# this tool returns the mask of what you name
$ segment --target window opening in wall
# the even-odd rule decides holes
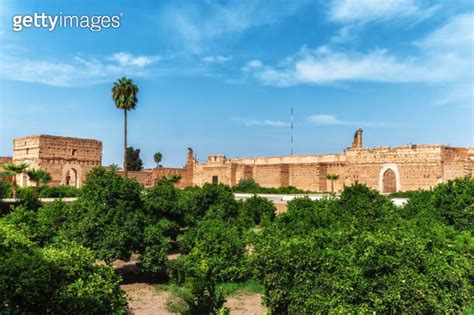
[[[212,183],[214,184],[218,184],[218,176],[214,175],[213,177],[212,175]]]

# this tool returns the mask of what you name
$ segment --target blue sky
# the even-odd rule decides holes
[[[368,147],[416,143],[450,144],[454,146],[473,146],[474,70],[474,9],[472,1],[355,0],[318,1],[62,1],[0,1],[0,155],[11,155],[12,138],[33,134],[48,134],[94,138],[104,141],[103,164],[122,163],[123,113],[115,108],[110,95],[111,84],[122,75],[132,78],[140,87],[138,108],[129,113],[129,144],[140,149],[146,166],[153,166],[153,152],[163,152],[165,165],[178,166],[183,165],[187,147],[193,147],[199,160],[206,160],[208,154],[223,153],[230,157],[284,155],[290,154],[290,109],[294,106],[294,154],[337,153],[350,145],[355,128],[364,128],[364,145]],[[52,32],[42,29],[12,30],[12,17],[36,12],[57,15],[121,15],[121,28],[93,32],[83,29],[58,29]]]

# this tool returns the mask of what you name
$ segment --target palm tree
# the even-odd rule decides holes
[[[334,181],[339,179],[339,175],[335,174],[327,174],[326,178],[331,181],[331,193],[334,194]]]
[[[137,94],[139,90],[138,86],[134,84],[132,80],[125,77],[122,77],[114,83],[112,90],[112,97],[115,103],[116,108],[124,110],[124,163],[123,161],[125,176],[128,176],[127,159],[126,153],[127,147],[127,111],[135,109],[138,102]]]
[[[160,152],[156,152],[154,155],[154,160],[157,164],[157,167],[161,166],[160,165],[161,160],[162,162],[162,154]]]
[[[40,169],[36,170],[37,169],[32,169],[27,172],[27,174],[30,180],[31,181],[35,183],[35,189],[37,198],[39,196],[39,192],[40,184],[45,184],[49,183],[52,179],[52,177],[50,173],[44,170]]]
[[[17,182],[16,177],[19,173],[20,174],[24,173],[28,166],[28,164],[24,163],[16,164],[12,163],[2,164],[2,166],[4,170],[5,171],[1,174],[7,176],[12,176],[12,187],[13,199],[17,199]]]

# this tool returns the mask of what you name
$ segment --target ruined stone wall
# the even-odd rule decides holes
[[[169,178],[173,176],[178,176],[179,180],[173,185],[177,188],[183,188],[193,186],[193,170],[196,163],[193,156],[193,150],[190,148],[188,148],[187,160],[186,165],[182,168],[178,168],[158,167],[151,169],[145,169],[141,171],[128,171],[128,177],[136,179],[140,183],[146,187],[150,187],[160,180],[164,178]],[[119,171],[120,175],[124,176],[124,171]]]
[[[284,164],[321,163],[344,162],[346,158],[345,154],[319,154],[317,155],[286,156],[265,157],[249,158],[241,158],[229,159],[234,163],[239,164],[249,165],[253,165]]]
[[[267,165],[259,164],[255,166],[254,179],[260,186],[265,187],[287,187],[289,184],[289,168],[288,164],[271,164]]]
[[[128,178],[132,178],[134,179],[141,184],[146,187],[154,186],[153,173],[151,169],[145,169],[147,170],[137,171],[128,171]],[[121,170],[117,172],[119,173],[118,174],[122,176],[125,176],[125,171]]]
[[[472,156],[468,149],[462,148],[452,148],[446,147],[442,151],[443,164],[442,162],[443,169],[443,181],[445,182],[448,180],[456,178],[461,177],[470,172],[472,173],[472,165],[469,164],[472,162]]]
[[[0,172],[3,172],[4,170],[5,169],[1,166],[4,164],[11,163],[13,162],[12,157],[8,157],[4,156],[5,157],[0,157]],[[0,176],[0,181],[5,181],[10,182],[12,181],[12,177],[10,176],[2,176],[1,178]]]
[[[93,167],[101,165],[102,155],[102,144],[99,140],[43,135],[36,135],[14,139],[13,144],[13,159],[14,163],[27,163],[30,168],[41,168],[51,173],[52,177],[51,185],[70,185],[79,187],[84,180],[86,175]],[[19,177],[19,185],[24,186],[32,185],[25,175]]]
[[[194,179],[193,181],[194,185],[201,186],[207,183],[213,183],[213,177],[217,176],[217,182],[228,185],[232,185],[233,180],[232,171],[232,163],[227,163],[219,165],[212,165],[210,166],[198,164],[195,166],[194,175]]]
[[[304,190],[315,191],[320,191],[320,163],[300,163],[298,164],[291,164],[289,168],[289,186],[297,187]]]
[[[212,182],[212,176],[218,176],[219,182],[230,185],[235,185],[242,179],[248,179],[252,178],[263,187],[277,187],[294,186],[301,189],[313,191],[326,192],[331,191],[331,181],[325,177],[329,174],[335,174],[340,176],[334,183],[334,188],[336,192],[355,183],[363,183],[374,189],[385,192],[403,191],[432,188],[441,182],[445,182],[451,179],[473,173],[474,167],[474,148],[455,148],[439,145],[410,145],[394,147],[381,147],[370,149],[354,146],[339,154],[246,158],[228,159],[221,155],[210,156],[207,164],[196,164],[194,172],[194,184],[200,186],[207,182]],[[361,143],[362,139],[358,137],[357,144]]]
[[[374,189],[383,190],[383,175],[388,170],[393,171],[396,176],[396,183],[397,191],[402,191],[422,189],[428,189],[435,186],[443,180],[443,172],[442,163],[443,157],[442,153],[443,147],[438,145],[411,145],[413,146],[386,147],[382,147],[371,149],[351,149],[346,151],[347,161],[347,168],[344,181],[347,186],[357,182],[363,183]]]

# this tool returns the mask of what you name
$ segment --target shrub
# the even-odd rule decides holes
[[[448,183],[438,185],[433,191],[432,202],[436,212],[444,221],[447,225],[452,225],[458,229],[474,231],[474,178],[467,176],[466,177],[448,181]]]
[[[93,314],[125,314],[124,308],[126,304],[125,296],[119,285],[119,279],[109,267],[94,265],[94,256],[90,250],[73,244],[64,244],[60,247],[39,248],[12,225],[4,222],[0,222],[0,276],[0,313],[12,314],[17,313],[35,313],[78,314],[82,313]]]
[[[34,187],[26,187],[18,190],[18,197],[20,200],[20,204],[26,207],[27,209],[35,211],[39,209],[41,207],[41,203],[36,194],[35,189]]]
[[[0,220],[0,222],[4,222],[12,225],[16,227],[19,231],[25,235],[29,236],[30,239],[34,239],[36,237],[37,223],[36,212],[28,209],[24,205],[20,205],[14,207],[9,213]]]
[[[140,195],[142,188],[135,180],[123,177],[114,172],[98,167],[89,172],[82,188],[80,196],[75,204],[73,204],[68,215],[68,219],[64,234],[67,239],[75,240],[94,251],[97,258],[110,262],[116,259],[128,260],[131,254],[143,250],[143,229],[147,222]]]
[[[187,215],[187,224],[194,225],[205,216],[206,212],[213,206],[214,207],[219,206],[221,210],[224,210],[230,217],[236,217],[238,212],[238,205],[235,199],[232,191],[230,187],[222,184],[210,184],[206,183],[202,188],[198,187],[189,188],[182,191],[180,191],[179,200],[179,207],[185,211]]]
[[[256,183],[254,179],[241,179],[236,186],[232,187],[235,192],[246,193],[254,193],[258,191],[261,187]]]
[[[165,218],[182,226],[185,224],[184,210],[179,207],[177,190],[174,188],[173,183],[167,180],[160,180],[151,188],[145,190],[142,198],[143,200],[144,208],[149,216],[157,220]]]
[[[435,205],[462,205],[458,209],[473,206],[464,193],[466,188],[447,189],[442,195],[447,204],[431,202],[430,193],[419,193],[416,205],[406,205],[415,208],[418,213],[398,215],[388,200],[360,184],[345,189],[340,200],[313,201],[306,199],[293,200],[289,205],[288,212],[277,217],[274,223],[264,229],[256,238],[254,251],[250,258],[256,274],[265,288],[264,301],[272,314],[359,313],[461,313],[468,307],[474,293],[471,271],[474,267],[472,259],[472,234],[468,231],[458,231],[441,220],[429,218]]]
[[[39,197],[42,198],[59,198],[74,197],[78,197],[80,193],[80,189],[77,188],[72,186],[66,185],[62,185],[58,186],[43,186],[40,188],[40,192]]]
[[[250,227],[257,225],[264,224],[262,225],[268,224],[274,220],[275,216],[276,209],[272,202],[267,199],[258,196],[254,196],[241,202],[239,209],[239,221],[243,226]]]
[[[37,211],[36,216],[36,227],[35,240],[40,244],[47,244],[52,243],[60,239],[60,234],[64,229],[70,213],[70,206],[62,201],[58,200],[51,203],[47,203]]]
[[[339,217],[338,221],[350,221],[357,229],[366,229],[377,228],[379,225],[388,221],[393,222],[397,220],[399,211],[396,207],[389,199],[384,196],[380,195],[377,191],[373,190],[362,184],[357,184],[345,188],[338,199],[338,205],[335,209],[335,215]]]
[[[244,193],[251,193],[255,194],[259,193],[266,194],[306,194],[312,192],[308,191],[302,190],[292,186],[273,188],[275,187],[262,187],[257,183],[256,183],[254,179],[241,179],[238,184],[233,187],[233,192]]]
[[[159,225],[150,225],[145,228],[143,240],[144,249],[142,254],[140,258],[140,262],[144,270],[152,272],[156,272],[160,271],[161,267],[166,263],[167,258],[167,254],[170,246],[169,239],[164,236],[165,232],[163,231],[163,227]]]
[[[11,183],[2,181],[0,181],[0,199],[8,198],[11,197],[12,191],[12,187]]]
[[[203,265],[207,266],[210,274],[219,282],[234,281],[240,280],[247,276],[247,261],[245,255],[245,249],[246,245],[243,239],[241,231],[236,226],[229,223],[218,220],[203,220],[195,227],[186,232],[180,242],[180,247],[184,254],[178,258],[183,276],[180,278],[185,279],[189,276],[195,275]]]

